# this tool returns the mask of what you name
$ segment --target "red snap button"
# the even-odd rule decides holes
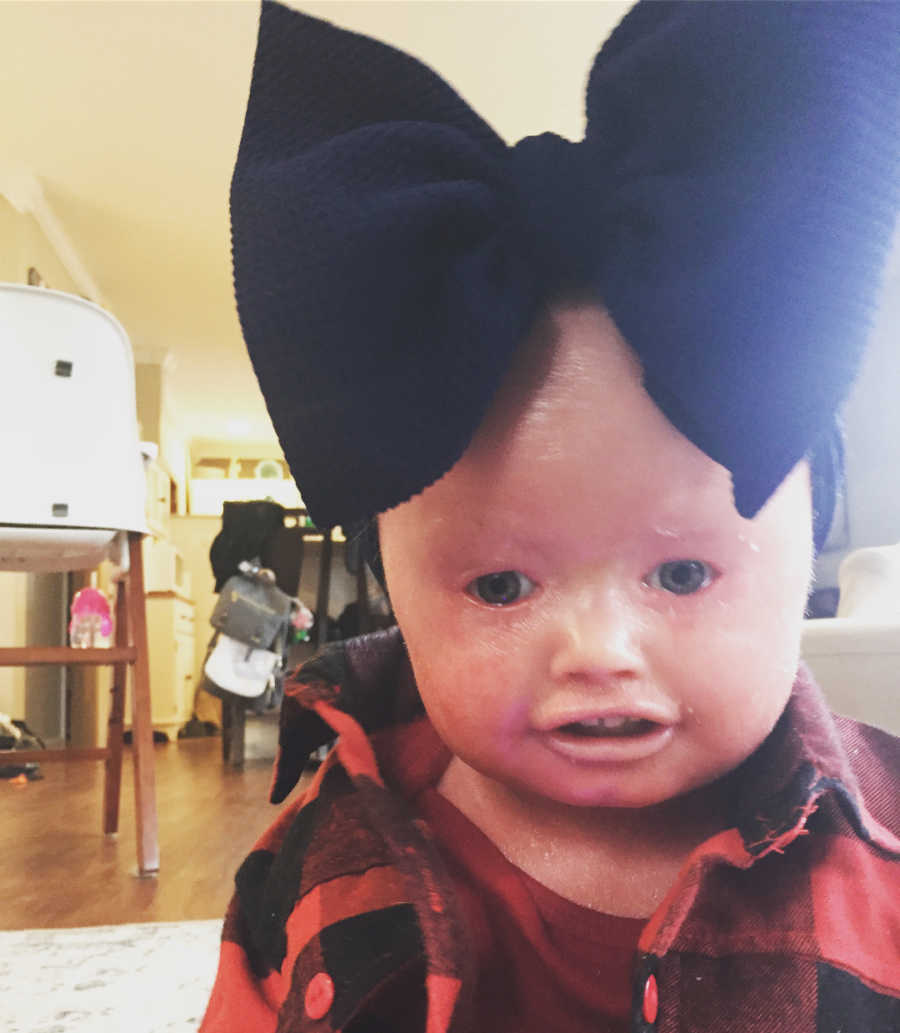
[[[304,1001],[305,1008],[308,1018],[315,1020],[324,1017],[332,1005],[334,997],[334,985],[330,976],[324,972],[318,972],[310,981],[307,988]]]
[[[643,1014],[645,1021],[649,1024],[655,1024],[658,1013],[658,991],[657,982],[655,976],[651,974],[647,979],[644,987],[643,1004]]]

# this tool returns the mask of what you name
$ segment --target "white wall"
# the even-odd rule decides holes
[[[820,555],[816,565],[817,587],[836,586],[839,563],[851,549],[900,541],[900,239],[898,235],[878,317],[870,340],[869,349],[858,380],[844,410],[847,440],[846,473],[846,498],[849,528],[848,548]]]
[[[25,643],[25,622],[28,575],[3,571],[0,575],[0,638],[4,645],[19,645]],[[8,714],[14,718],[22,719],[25,715],[25,670],[18,668],[0,668],[0,712]]]

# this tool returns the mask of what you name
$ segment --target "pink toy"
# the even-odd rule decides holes
[[[71,619],[69,627],[70,643],[75,648],[109,647],[111,643],[112,629],[112,621],[108,599],[102,591],[92,587],[88,587],[77,591],[71,605]]]
[[[314,625],[314,615],[303,603],[298,601],[295,604],[292,610],[291,621],[292,626],[299,631],[309,630]]]
[[[315,619],[313,614],[301,601],[295,600],[292,609],[290,622],[294,632],[294,642],[308,642],[310,638],[309,632],[313,626]]]

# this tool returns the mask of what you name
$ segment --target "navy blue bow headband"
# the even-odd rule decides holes
[[[736,508],[753,516],[797,461],[826,439],[859,364],[900,199],[900,3],[638,3],[597,54],[587,89],[587,130],[579,144],[546,133],[509,147],[443,80],[416,60],[388,46],[264,0],[247,114],[231,189],[234,271],[239,315],[255,371],[292,472],[317,524],[353,523],[402,502],[444,474],[465,450],[518,346],[542,306],[565,290],[590,290],[605,306],[643,365],[646,389],[676,428],[732,473]]]

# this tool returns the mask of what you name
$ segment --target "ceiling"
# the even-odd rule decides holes
[[[184,437],[274,439],[240,335],[231,287],[227,195],[248,92],[258,15],[256,0],[66,0],[5,0],[0,3],[1,193],[5,184],[36,181],[51,213],[72,245],[70,260],[97,299],[123,322],[138,357],[149,361],[171,353],[174,414]],[[627,2],[379,0],[294,3],[305,11],[379,37],[415,54],[437,69],[509,140],[549,128],[572,137],[581,135],[584,86],[593,53],[631,4]]]

